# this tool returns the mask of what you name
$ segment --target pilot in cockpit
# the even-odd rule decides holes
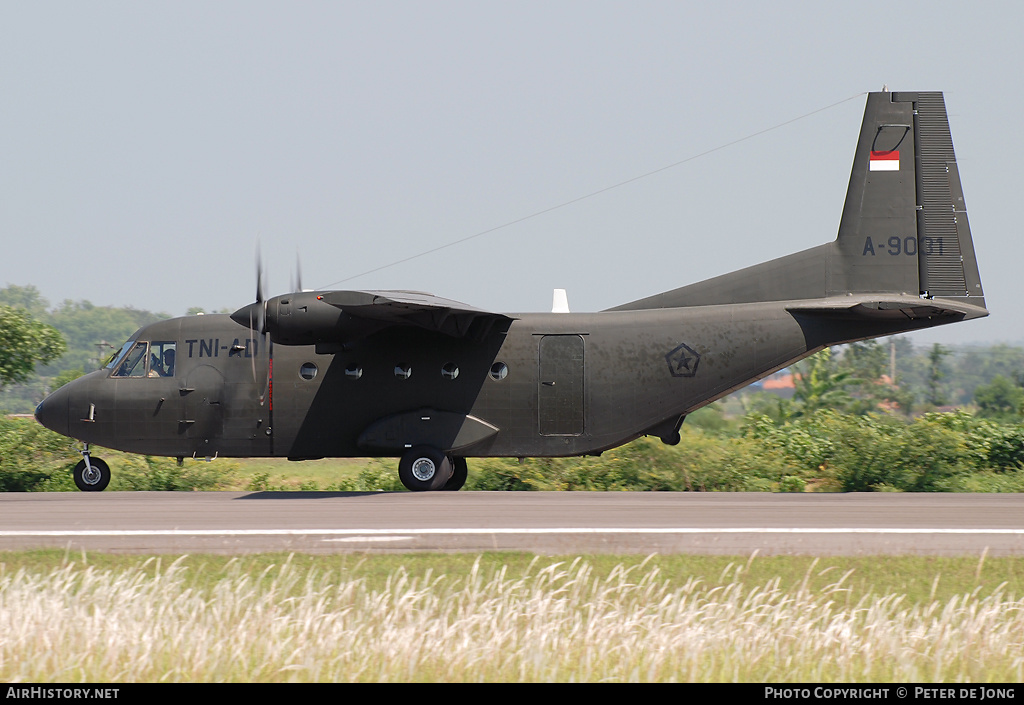
[[[175,355],[175,351],[173,348],[164,351],[163,356],[163,376],[170,377],[174,376]]]
[[[162,361],[155,353],[151,355],[149,377],[172,377],[174,373],[175,353],[174,349],[168,349],[163,352]]]

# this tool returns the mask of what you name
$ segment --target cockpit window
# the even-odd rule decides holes
[[[111,375],[115,377],[146,377],[146,355],[148,348],[148,343],[144,342],[137,342],[119,362],[115,362],[114,372]]]
[[[111,377],[174,377],[176,345],[175,341],[166,341],[140,342],[131,341],[123,347],[121,351],[107,367],[112,369]]]
[[[153,377],[174,377],[176,346],[174,341],[154,341],[151,343],[150,356],[150,367],[148,376]]]
[[[105,367],[108,369],[115,369],[120,364],[127,353],[133,348],[135,341],[133,340],[129,340],[114,354],[108,359]]]

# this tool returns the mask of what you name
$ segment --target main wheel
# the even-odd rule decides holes
[[[468,476],[468,467],[466,459],[462,457],[453,457],[451,460],[453,470],[451,476],[442,489],[446,491],[459,491],[464,485]]]
[[[111,478],[111,473],[108,465],[102,460],[91,456],[88,468],[85,459],[81,460],[75,467],[73,471],[74,481],[79,490],[89,492],[103,491],[108,485]]]
[[[399,477],[404,486],[411,491],[427,491],[443,489],[452,475],[452,461],[441,452],[430,446],[419,446],[411,449],[401,458],[399,465]]]

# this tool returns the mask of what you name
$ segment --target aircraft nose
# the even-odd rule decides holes
[[[45,427],[63,435],[68,435],[69,395],[68,388],[64,386],[50,394],[37,405],[35,412],[36,420]]]

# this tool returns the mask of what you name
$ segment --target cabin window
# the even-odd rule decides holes
[[[453,363],[449,362],[444,365],[441,370],[441,374],[444,379],[453,380],[457,378],[459,374],[459,367]]]
[[[401,363],[395,366],[394,371],[395,376],[400,379],[409,379],[411,376],[411,366],[404,363]]]
[[[508,374],[508,366],[502,362],[496,362],[491,366],[490,373],[490,377],[496,381],[504,379]]]
[[[354,364],[350,364],[345,370],[345,374],[348,378],[353,379],[359,379],[362,375],[363,371],[360,365]]]
[[[306,380],[313,380],[317,374],[318,370],[317,366],[311,362],[306,362],[299,369],[299,373],[302,378]]]

